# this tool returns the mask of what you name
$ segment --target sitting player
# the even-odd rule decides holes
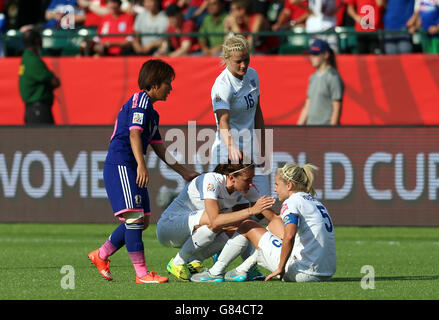
[[[239,227],[234,235],[227,243],[218,258],[217,262],[209,270],[193,275],[190,281],[197,282],[221,282],[217,279],[223,278],[227,281],[246,281],[249,269],[257,263],[272,272],[266,277],[265,282],[278,275],[284,281],[306,282],[313,281],[329,281],[336,270],[336,255],[334,231],[333,224],[326,208],[314,197],[315,193],[313,185],[315,166],[308,164],[301,166],[294,164],[287,164],[277,170],[275,178],[275,191],[278,195],[280,201],[283,201],[280,216],[272,219],[267,230],[256,222],[251,220],[244,221]],[[247,245],[248,241],[252,242],[256,249],[252,255],[236,268],[224,274],[227,267]]]

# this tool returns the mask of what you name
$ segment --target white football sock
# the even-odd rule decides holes
[[[209,271],[213,275],[218,275],[223,274],[228,265],[248,246],[249,240],[238,232],[235,232],[233,236],[228,240],[220,254],[217,261]]]
[[[252,243],[250,241],[247,247],[241,254],[242,261],[244,261],[254,253],[255,249]]]
[[[203,225],[194,232],[185,242],[180,250],[175,257],[173,263],[176,265],[185,264],[189,262],[190,258],[194,256],[195,252],[203,248],[213,242],[217,234],[209,229],[207,225]]]
[[[259,253],[259,249],[255,249],[252,255],[247,258],[242,264],[237,267],[236,266],[236,271],[239,272],[249,272],[249,271],[257,262],[257,258]]]

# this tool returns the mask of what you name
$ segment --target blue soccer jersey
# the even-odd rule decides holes
[[[159,143],[163,142],[158,129],[159,121],[159,115],[154,109],[149,97],[146,92],[142,91],[133,95],[123,106],[120,111],[116,120],[107,155],[106,163],[111,164],[132,166],[137,167],[137,163],[133,154],[130,141],[130,130],[137,129],[142,131],[141,138],[142,142],[143,154],[146,154],[148,145],[152,143]]]

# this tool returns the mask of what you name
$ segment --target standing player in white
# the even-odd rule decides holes
[[[259,79],[256,70],[250,67],[250,48],[246,39],[240,35],[234,35],[226,38],[223,45],[221,58],[226,67],[216,80],[211,91],[211,98],[217,126],[216,138],[212,146],[211,159],[211,170],[217,163],[227,163],[229,158],[234,164],[243,159],[244,163],[251,161],[257,165],[254,181],[256,187],[261,195],[271,196],[268,174],[263,174],[262,169],[257,167],[265,160],[265,168],[269,168],[265,153],[265,129],[263,115],[261,110],[260,99]],[[244,159],[242,154],[250,155],[251,159]]]
[[[245,281],[249,270],[256,263],[273,272],[265,278],[265,282],[278,275],[284,281],[300,282],[321,281],[327,281],[331,279],[336,270],[336,254],[334,228],[328,212],[324,205],[314,197],[315,193],[313,185],[315,166],[308,164],[301,166],[294,164],[287,164],[277,170],[275,178],[275,191],[283,204],[281,209],[280,218],[274,218],[270,223],[267,230],[254,221],[246,220],[239,227],[236,235],[227,242],[218,259],[212,268],[207,271],[194,275],[190,280],[194,282],[208,282],[213,276],[224,273],[227,266],[243,249],[247,241],[251,241],[257,250],[238,267],[226,273],[224,277],[225,281]]]
[[[250,161],[256,164],[255,176],[253,182],[260,195],[271,196],[271,190],[268,176],[271,160],[265,152],[266,141],[264,120],[260,102],[259,78],[255,69],[249,67],[250,59],[250,45],[243,35],[230,35],[223,42],[221,56],[223,63],[226,67],[216,79],[211,91],[211,98],[217,126],[217,131],[211,154],[211,168],[220,163],[225,163],[229,160],[236,164],[241,159],[245,163]],[[254,249],[251,245],[242,254],[243,261],[251,254]],[[263,278],[259,271],[253,269],[252,276],[256,280]],[[257,221],[263,219],[263,215],[258,215],[251,218]],[[251,157],[245,160],[244,154]]]
[[[227,226],[241,223],[242,221],[271,207],[274,202],[274,197],[260,197],[252,184],[254,173],[254,164],[247,165],[240,163],[238,164],[218,164],[214,172],[203,173],[188,184],[179,195],[162,214],[157,225],[157,238],[162,245],[181,248],[175,257],[170,260],[167,267],[168,272],[172,274],[182,281],[188,281],[190,274],[203,271],[202,261],[222,249],[229,237],[223,232]],[[249,201],[253,206],[248,206]]]

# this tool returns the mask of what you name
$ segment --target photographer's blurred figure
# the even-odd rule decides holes
[[[60,86],[60,81],[47,67],[41,58],[42,38],[39,32],[33,28],[23,33],[23,39],[25,47],[22,57],[22,61],[19,68],[19,89],[21,97],[25,104],[25,124],[54,124],[52,112],[52,108],[54,96],[53,91]]]

